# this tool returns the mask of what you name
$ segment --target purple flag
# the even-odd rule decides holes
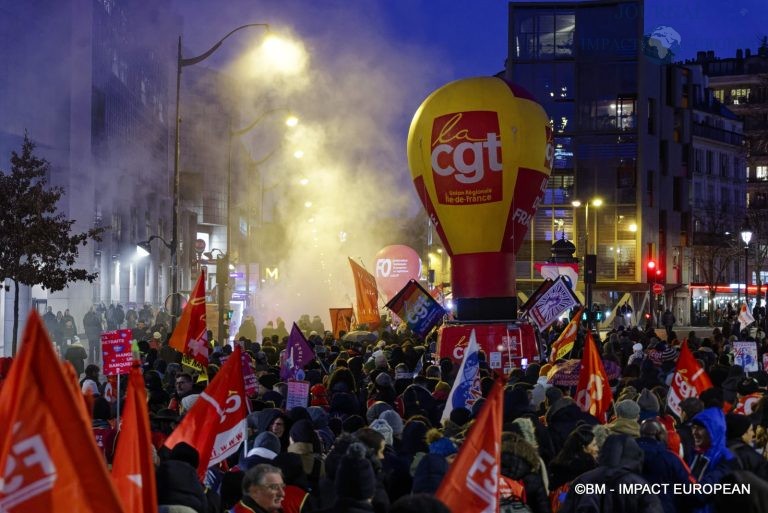
[[[315,356],[313,351],[308,344],[303,334],[294,322],[292,328],[287,344],[284,361],[281,367],[280,378],[285,381],[288,380],[303,380],[304,376],[303,367],[314,359]]]

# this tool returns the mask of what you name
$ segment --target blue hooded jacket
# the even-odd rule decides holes
[[[697,473],[697,459],[703,456],[709,459],[709,463],[700,475],[694,475],[701,484],[713,484],[722,482],[725,475],[738,468],[737,460],[726,446],[726,428],[725,417],[721,409],[714,407],[705,409],[694,417],[691,422],[702,426],[708,431],[710,439],[710,447],[702,454],[696,454],[690,465],[692,471]],[[713,495],[700,495],[692,498],[702,504],[694,509],[694,513],[710,513],[715,510],[712,503]]]
[[[715,467],[723,460],[729,461],[734,459],[734,456],[726,446],[726,428],[725,417],[722,411],[714,406],[703,410],[692,419],[692,424],[699,424],[706,428],[709,434],[711,444],[704,454],[710,461],[709,466],[711,468]]]

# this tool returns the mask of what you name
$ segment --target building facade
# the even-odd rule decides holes
[[[81,232],[96,226],[107,227],[103,241],[82,247],[76,266],[100,273],[96,283],[75,283],[55,294],[36,287],[20,290],[20,330],[30,309],[52,307],[54,311],[69,309],[82,333],[82,317],[92,304],[161,305],[169,284],[168,254],[157,250],[148,260],[136,261],[136,242],[158,234],[170,241],[171,195],[170,179],[172,112],[168,112],[171,74],[175,58],[173,34],[180,31],[179,18],[172,13],[169,1],[152,2],[150,6],[138,0],[74,0],[66,2],[27,1],[23,2],[0,1],[0,116],[0,155],[20,149],[25,130],[37,145],[36,153],[51,162],[50,184],[64,188],[59,212],[76,221],[72,231]],[[8,292],[0,289],[2,323],[0,353],[9,354],[12,335],[12,290]],[[0,166],[8,169],[6,160]]]
[[[509,57],[505,77],[530,91],[550,115],[555,133],[555,163],[545,196],[530,227],[527,239],[517,257],[518,289],[533,290],[541,280],[534,264],[548,260],[552,243],[561,236],[574,241],[581,262],[586,254],[596,254],[596,281],[592,302],[613,307],[631,299],[636,315],[652,310],[651,299],[662,300],[683,320],[688,317],[688,293],[680,288],[687,280],[682,266],[677,265],[683,256],[690,219],[685,162],[683,90],[673,84],[676,77],[656,54],[648,56],[643,35],[643,3],[639,1],[552,3],[510,3]],[[652,299],[644,268],[649,260],[657,261],[664,274],[661,280],[665,292]]]

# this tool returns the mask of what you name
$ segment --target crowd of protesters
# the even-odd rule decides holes
[[[280,381],[280,360],[288,335],[282,320],[267,326],[259,342],[249,337],[257,331],[244,323],[237,341],[249,356],[259,387],[251,399],[247,443],[226,462],[210,469],[203,483],[196,478],[198,451],[183,442],[169,450],[162,445],[233,350],[215,343],[205,381],[181,364],[181,355],[149,332],[139,341],[157,462],[158,501],[164,512],[362,512],[449,511],[434,496],[485,401],[480,398],[471,409],[455,408],[441,423],[441,416],[459,366],[449,359],[434,360],[436,332],[422,341],[405,329],[385,329],[357,339],[315,330],[307,317],[301,325],[316,357],[304,370],[311,389],[306,406],[286,409],[287,383]],[[764,397],[768,375],[763,371],[748,374],[734,363],[730,345],[737,337],[718,328],[702,339],[691,332],[680,338],[674,331],[618,327],[601,338],[594,336],[605,362],[612,361],[621,368],[621,375],[611,381],[614,403],[610,420],[604,425],[576,405],[573,387],[554,386],[547,377],[559,363],[547,363],[547,349],[564,327],[560,322],[540,335],[543,359],[524,368],[513,369],[505,387],[501,465],[502,511],[561,512],[592,511],[653,512],[768,511],[768,401]],[[715,387],[681,402],[682,419],[669,414],[666,397],[682,342],[687,344]],[[87,365],[81,386],[95,394],[92,429],[107,461],[111,462],[114,439],[114,405],[110,403],[97,365]],[[725,495],[708,488],[684,488],[694,484],[749,484],[750,493]],[[493,383],[493,375],[481,351],[481,389],[485,398]],[[768,341],[759,329],[752,337],[742,331],[738,340],[756,340],[760,357],[768,351]],[[633,494],[614,485],[590,494],[578,485],[585,483],[635,486]],[[582,329],[570,358],[579,358],[585,335]]]

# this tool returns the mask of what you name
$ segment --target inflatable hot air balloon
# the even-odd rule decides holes
[[[392,299],[411,279],[418,280],[421,273],[421,260],[416,250],[404,245],[390,245],[381,249],[375,256],[375,278],[379,291],[383,293],[388,301]]]
[[[407,148],[410,169],[417,192],[452,260],[452,282],[457,318],[464,320],[508,319],[516,316],[515,256],[525,237],[530,222],[543,195],[551,170],[554,151],[551,126],[547,114],[528,92],[500,78],[482,77],[455,81],[436,90],[420,106],[411,123]]]

